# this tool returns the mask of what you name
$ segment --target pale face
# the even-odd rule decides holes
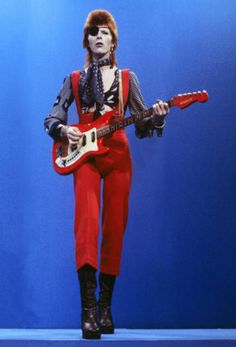
[[[107,26],[101,25],[99,26],[94,27],[90,34],[88,36],[88,40],[89,46],[92,52],[94,60],[98,60],[102,58],[109,58],[111,49],[113,46],[112,39],[112,35],[110,30]]]

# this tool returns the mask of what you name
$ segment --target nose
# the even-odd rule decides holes
[[[101,33],[100,28],[97,34],[97,38],[101,38]]]

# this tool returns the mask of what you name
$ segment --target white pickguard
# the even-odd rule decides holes
[[[97,128],[93,128],[88,131],[82,133],[86,138],[86,142],[84,146],[83,143],[83,137],[81,137],[81,138],[77,145],[68,145],[68,155],[65,157],[58,157],[55,161],[59,168],[60,167],[68,167],[72,165],[79,160],[88,152],[93,151],[93,152],[98,150],[97,139]]]

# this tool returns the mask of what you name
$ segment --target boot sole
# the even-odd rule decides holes
[[[87,339],[99,339],[101,338],[101,334],[99,333],[84,332],[83,330],[82,334],[82,338]]]
[[[114,334],[114,328],[104,328],[100,327],[100,330],[101,334]]]

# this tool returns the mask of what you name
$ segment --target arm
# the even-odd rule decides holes
[[[60,138],[66,135],[67,113],[69,107],[74,99],[71,83],[71,77],[67,76],[64,80],[63,85],[50,112],[48,116],[44,119],[44,127],[46,132],[55,140]]]
[[[139,121],[135,125],[136,129],[135,133],[138,138],[152,137],[155,128],[158,136],[162,136],[162,134],[165,124],[164,120],[165,116],[168,112],[168,104],[159,101],[153,105],[153,115],[149,118]],[[138,80],[136,75],[132,72],[130,72],[130,87],[128,105],[131,115],[134,115],[147,109],[147,108],[144,102],[143,97],[141,93]]]

